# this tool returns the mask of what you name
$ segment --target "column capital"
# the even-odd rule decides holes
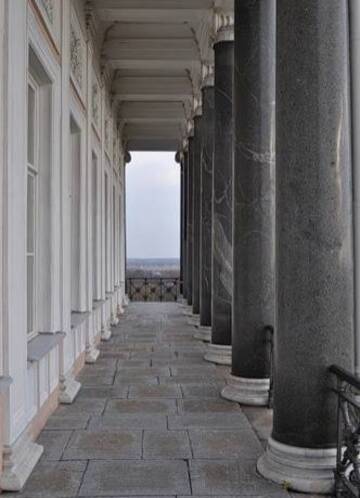
[[[203,89],[207,87],[213,87],[214,85],[214,78],[215,72],[214,67],[214,63],[206,62],[202,64],[202,72],[201,77],[202,75],[201,84],[201,88]]]
[[[214,44],[225,41],[234,41],[234,13],[227,13],[219,11],[214,12]]]

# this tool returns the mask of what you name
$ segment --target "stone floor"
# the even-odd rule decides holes
[[[21,494],[4,493],[5,496],[28,498],[103,497],[130,497],[245,496],[278,498],[291,496],[285,490],[262,479],[256,472],[256,460],[262,452],[270,415],[266,410],[241,409],[239,405],[221,399],[219,395],[229,370],[202,361],[206,345],[193,339],[194,327],[189,322],[183,304],[131,304],[114,333],[111,341],[101,345],[101,356],[96,364],[86,366],[79,377],[83,387],[76,401],[71,406],[61,405],[48,422],[39,439],[45,450],[43,456]]]

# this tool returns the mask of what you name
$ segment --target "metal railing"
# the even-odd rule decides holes
[[[274,376],[274,327],[269,325],[264,327],[265,338],[267,349],[269,369],[270,383],[269,388],[269,392],[268,407],[273,409],[273,398]]]
[[[180,293],[180,278],[152,277],[134,277],[127,279],[127,288],[129,299],[135,302],[169,302],[178,300]]]
[[[360,497],[360,379],[340,367],[334,365],[329,368],[330,372],[336,376],[337,382],[336,388],[333,389],[338,398],[337,447],[337,456],[335,473],[335,492],[337,498]]]

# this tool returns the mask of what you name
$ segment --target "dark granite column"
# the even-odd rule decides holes
[[[179,190],[180,198],[180,284],[179,289],[180,295],[183,295],[183,291],[184,285],[183,287],[184,263],[183,251],[184,231],[184,199],[183,195],[184,191],[184,184],[183,186],[184,178],[184,174],[183,153],[177,153],[175,159],[178,163],[180,168],[180,186]]]
[[[227,365],[231,365],[231,311],[232,289],[232,180],[233,158],[233,116],[232,107],[234,42],[230,41],[233,36],[232,26],[219,31],[217,40],[214,47],[215,53],[215,119],[213,189],[213,210],[212,229],[213,243],[212,266],[212,330],[211,343],[205,357],[207,361]]]
[[[235,148],[233,202],[233,302],[232,347],[232,375],[222,394],[224,398],[251,405],[267,405],[269,392],[269,366],[264,327],[274,325],[274,312],[275,204],[275,75],[276,15],[275,0],[260,2],[246,0],[235,3],[234,110],[235,132]]]
[[[211,339],[211,303],[212,261],[212,184],[214,152],[214,83],[212,74],[207,80],[202,91],[203,111],[203,133],[201,163],[201,208],[200,231],[200,328],[194,336],[209,343]]]
[[[193,259],[193,219],[192,215],[193,197],[193,137],[189,137],[189,142],[187,160],[187,251],[186,249],[187,257],[187,269],[186,267],[187,275],[187,302],[189,306],[192,306],[193,302],[192,279],[193,269],[192,261]]]
[[[276,257],[277,279],[277,319],[275,336],[274,418],[272,435],[266,454],[257,462],[261,475],[296,490],[315,493],[331,491],[333,483],[333,470],[335,465],[336,425],[336,396],[330,389],[333,380],[327,369],[334,363],[353,372],[354,308],[353,282],[351,157],[350,147],[348,3],[344,1],[312,0],[277,0],[277,120],[276,203],[277,245]]]
[[[200,311],[200,205],[201,207],[200,198],[201,163],[202,120],[202,116],[194,116],[194,130],[193,153],[193,203],[192,207],[193,225],[193,296],[193,314],[198,315]]]
[[[183,281],[183,295],[184,299],[187,299],[187,250],[186,252],[187,244],[187,161],[188,151],[184,150],[183,154],[182,171],[182,197],[183,201],[182,208],[182,222],[183,226],[182,233],[182,249],[183,271],[182,275]]]

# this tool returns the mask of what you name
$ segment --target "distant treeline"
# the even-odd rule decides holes
[[[161,277],[172,278],[178,278],[180,274],[180,263],[179,259],[168,258],[166,259],[127,259],[127,278]]]

